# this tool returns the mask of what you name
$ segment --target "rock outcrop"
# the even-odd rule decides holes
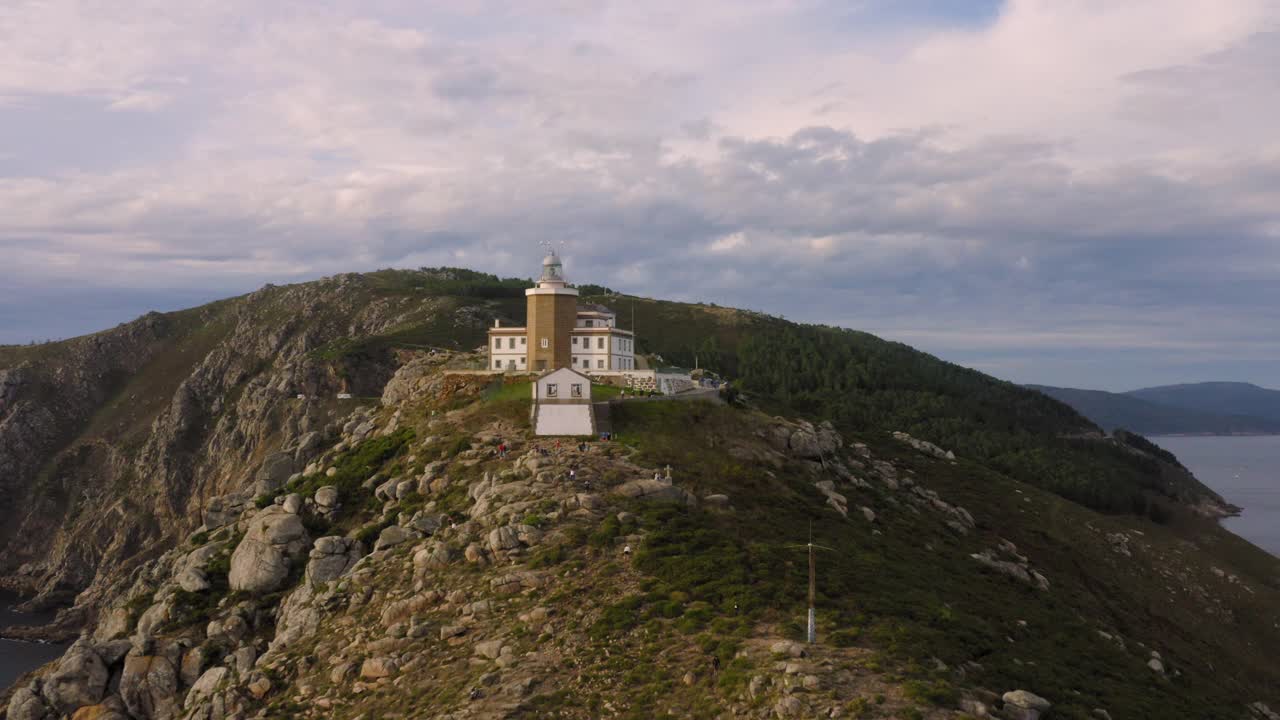
[[[262,510],[250,520],[248,530],[231,557],[229,581],[232,589],[249,592],[269,592],[279,588],[299,559],[300,554],[310,545],[306,531],[298,515],[288,512],[281,506],[271,506]]]

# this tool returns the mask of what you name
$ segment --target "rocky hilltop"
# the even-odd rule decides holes
[[[1274,718],[1280,667],[1269,651],[1280,641],[1280,563],[1214,524],[1227,507],[1164,452],[1137,436],[1110,437],[1052,400],[872,337],[717,308],[613,297],[603,301],[633,305],[648,351],[676,362],[695,352],[744,391],[729,402],[618,402],[611,408],[617,441],[555,444],[528,432],[528,382],[450,372],[479,362],[470,352],[494,318],[520,321],[520,284],[455,269],[352,275],[260,292],[182,313],[153,315],[104,333],[52,345],[0,349],[0,490],[16,521],[4,524],[3,581],[41,606],[61,608],[56,624],[34,632],[76,639],[62,658],[20,682],[5,697],[10,720],[59,718],[524,717]],[[819,544],[818,645],[803,644],[809,531]]]

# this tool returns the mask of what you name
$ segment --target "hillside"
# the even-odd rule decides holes
[[[494,318],[520,322],[522,284],[458,270],[384,271],[262,291],[182,313],[155,315],[97,335],[45,346],[0,349],[0,487],[19,522],[4,524],[3,581],[43,604],[69,604],[46,634],[87,632],[62,658],[13,690],[7,717],[213,718],[236,717],[980,717],[989,710],[1011,715],[1027,690],[1052,702],[1048,717],[1263,718],[1264,702],[1279,708],[1280,666],[1267,651],[1279,641],[1280,562],[1216,526],[1227,506],[1167,455],[1134,435],[1109,436],[1054,399],[864,334],[720,308],[615,296],[592,296],[636,321],[642,350],[726,373],[741,392],[741,403],[623,402],[612,411],[618,441],[562,450],[529,437],[527,385],[446,372],[481,362],[471,353]],[[800,647],[807,581],[803,543],[811,527],[816,541],[836,550],[819,556],[819,646]],[[507,459],[493,453],[499,437],[514,448]]]
[[[1068,405],[1108,432],[1120,428],[1151,435],[1205,434],[1210,435],[1259,434],[1280,433],[1280,420],[1268,419],[1240,414],[1225,414],[1145,400],[1133,393],[1120,393],[1036,385],[1026,386],[1041,392]]]
[[[1200,383],[1153,387],[1131,391],[1127,394],[1137,398],[1170,406],[1220,414],[1234,413],[1263,419],[1275,423],[1280,423],[1280,391],[1263,388],[1249,383],[1227,382],[1206,382]]]

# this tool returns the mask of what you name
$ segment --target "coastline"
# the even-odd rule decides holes
[[[1146,432],[1138,430],[1132,431],[1148,438],[1171,437],[1183,438],[1220,437],[1280,437],[1280,433],[1272,432],[1249,432],[1227,433],[1208,432],[1198,433],[1167,433],[1149,434]]]
[[[24,612],[16,609],[26,600],[21,594],[6,590],[0,590],[0,619],[5,625],[0,631],[0,708],[5,705],[14,689],[26,682],[43,666],[59,657],[74,637],[76,633],[67,634],[65,630],[57,630],[55,624],[56,612]]]
[[[1201,503],[1202,513],[1217,520],[1220,527],[1273,556],[1280,557],[1280,436],[1272,434],[1198,435],[1167,435],[1149,436],[1156,444],[1174,454],[1182,465],[1198,480],[1221,498],[1220,509],[1231,511],[1226,513],[1208,512],[1208,503]]]

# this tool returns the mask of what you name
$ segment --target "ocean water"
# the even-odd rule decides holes
[[[61,655],[66,645],[59,645],[19,642],[0,639],[0,688],[7,688],[22,675]],[[13,595],[0,591],[0,626],[43,624],[52,618],[48,615],[32,615],[13,612],[10,606],[21,600]]]
[[[1150,439],[1171,452],[1204,483],[1219,493],[1228,501],[1244,509],[1241,516],[1224,520],[1223,527],[1280,557],[1280,436],[1199,437],[1161,436]]]

